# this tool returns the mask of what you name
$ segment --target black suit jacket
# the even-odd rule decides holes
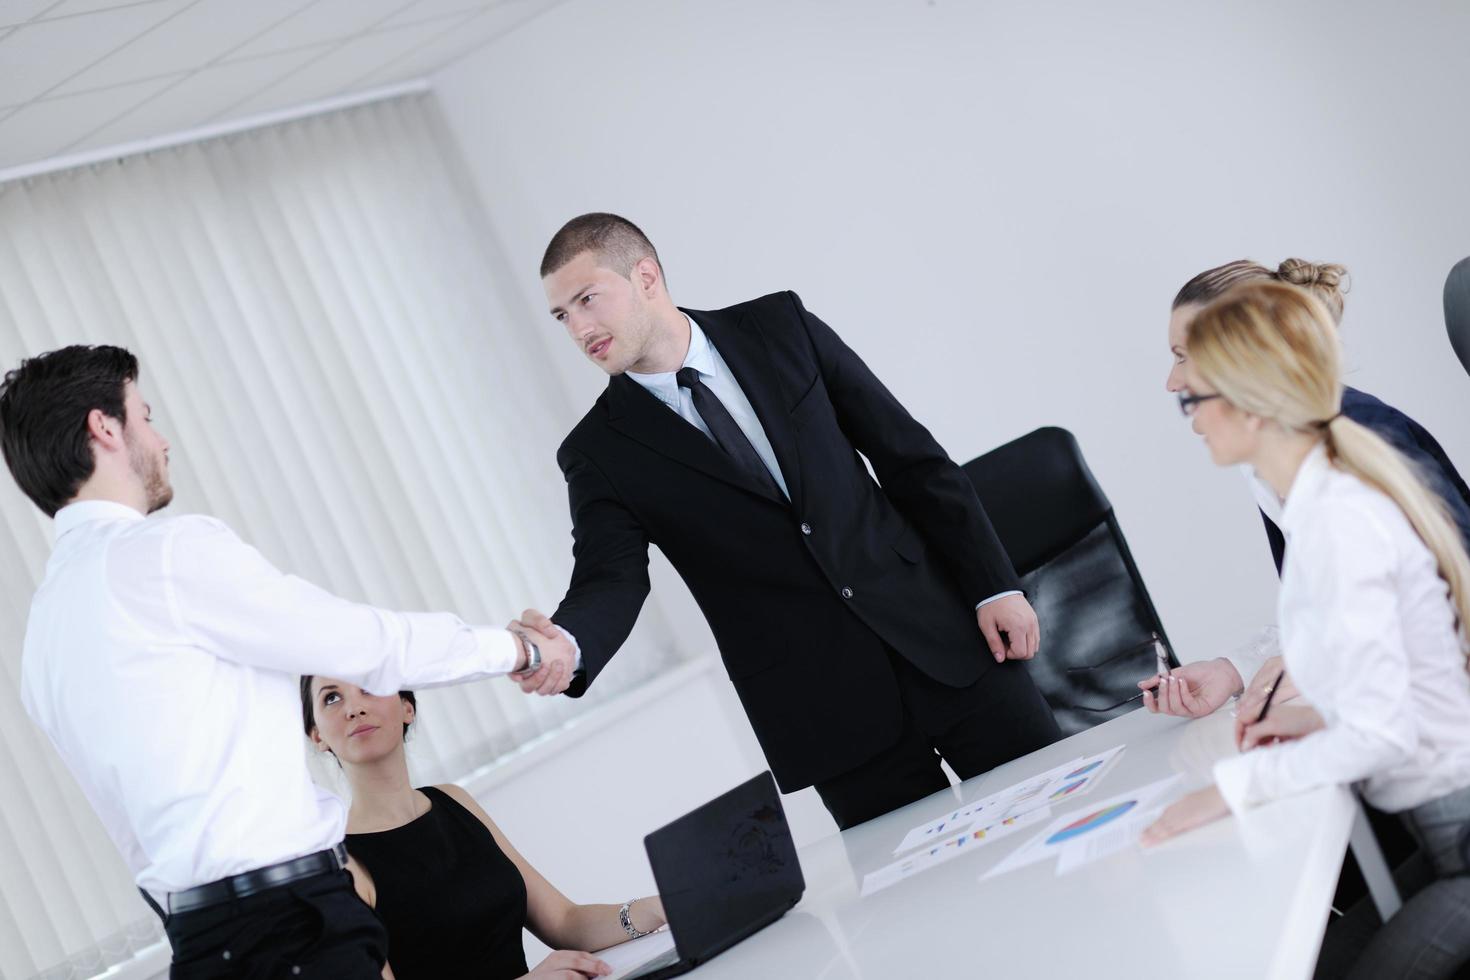
[[[1372,430],[1407,458],[1428,487],[1442,499],[1460,532],[1466,547],[1470,551],[1470,490],[1438,442],[1424,427],[1407,415],[1370,394],[1345,386],[1341,406],[1342,415]],[[1281,529],[1262,512],[1262,516],[1278,574],[1282,571],[1285,555],[1285,539]]]
[[[585,671],[568,693],[578,697],[611,659],[629,633],[648,591],[647,545],[656,543],[683,577],[713,630],[721,656],[778,782],[787,793],[852,769],[896,741],[902,707],[885,643],[935,680],[955,688],[973,684],[993,664],[976,623],[975,603],[1020,585],[968,478],[837,335],[787,291],[714,312],[688,311],[732,370],[770,440],[790,492],[790,502],[744,477],[715,444],[631,379],[617,376],[559,448],[558,460],[567,481],[573,524],[575,565],[569,590],[552,618],[580,643]],[[865,469],[859,451],[870,460],[881,487]]]

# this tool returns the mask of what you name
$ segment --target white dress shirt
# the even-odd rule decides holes
[[[692,367],[699,373],[700,379],[719,400],[747,438],[784,495],[789,501],[789,490],[768,437],[748,398],[726,363],[699,326],[686,315],[690,331],[689,349],[681,367]],[[681,417],[712,439],[709,428],[694,407],[692,393],[678,384],[676,372],[641,374],[630,371],[626,375],[652,394]],[[1011,590],[983,599],[975,608],[1008,595],[1018,595],[1019,591]]]
[[[281,573],[219,521],[203,516],[148,517],[113,501],[84,501],[65,507],[55,515],[56,544],[30,611],[20,672],[23,707],[56,746],[141,886],[156,894],[186,888],[328,848],[343,840],[347,813],[340,799],[314,785],[305,765],[297,675],[312,673],[341,678],[379,694],[507,673],[518,662],[518,642],[504,630],[469,627],[451,614],[389,612],[340,599],[304,581]]]
[[[1224,658],[1234,666],[1241,679],[1242,685],[1248,685],[1269,658],[1280,655],[1279,631],[1275,624],[1264,627],[1240,646],[1223,654]],[[1264,515],[1280,528],[1282,518],[1282,502],[1271,487],[1255,473],[1254,469],[1247,464],[1238,468],[1248,484],[1255,502]]]
[[[1302,696],[1322,715],[1327,727],[1301,739],[1261,749],[1216,763],[1215,780],[1233,811],[1326,784],[1360,783],[1364,797],[1384,811],[1401,812],[1470,784],[1470,685],[1447,585],[1438,575],[1434,558],[1393,500],[1331,464],[1320,444],[1306,457],[1288,493],[1279,523],[1289,543],[1278,608],[1283,659]]]

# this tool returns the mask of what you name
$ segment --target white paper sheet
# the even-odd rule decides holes
[[[618,980],[650,960],[666,951],[674,948],[674,939],[672,931],[666,928],[642,937],[598,951],[593,954],[613,968],[613,973],[605,980]]]
[[[1057,804],[1084,795],[1092,790],[1106,775],[1112,769],[1115,762],[1126,746],[1118,745],[1101,753],[1081,759],[1077,766],[1057,779],[1048,793],[1048,803]]]
[[[973,827],[998,822],[1003,818],[1019,816],[1048,805],[1046,790],[1067,773],[1075,770],[1086,761],[1082,756],[1052,769],[1012,785],[910,830],[894,850],[895,855],[922,845],[929,844]]]
[[[982,880],[1060,855],[1072,848],[1076,851],[1066,858],[1069,871],[1132,844],[1160,807],[1164,798],[1179,780],[1178,774],[1098,803],[1074,810],[1060,817],[983,876]]]
[[[1051,810],[1044,808],[1015,817],[999,820],[988,826],[970,829],[936,842],[928,848],[865,875],[860,894],[865,897],[910,877],[1002,838],[1048,818]]]

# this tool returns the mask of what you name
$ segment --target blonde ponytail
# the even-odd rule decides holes
[[[1312,291],[1275,281],[1257,280],[1238,285],[1204,308],[1189,325],[1188,353],[1200,375],[1237,408],[1293,430],[1321,435],[1331,462],[1391,498],[1436,560],[1439,575],[1447,584],[1459,624],[1462,650],[1466,650],[1470,616],[1470,557],[1444,503],[1424,485],[1410,462],[1374,432],[1341,415],[1340,351],[1332,313]]]
[[[1344,417],[1339,417],[1327,427],[1325,443],[1329,458],[1340,469],[1353,475],[1386,495],[1398,505],[1420,538],[1436,559],[1438,574],[1447,583],[1460,625],[1462,649],[1466,649],[1466,631],[1470,624],[1470,561],[1458,530],[1443,501],[1426,487],[1413,464],[1373,431]]]

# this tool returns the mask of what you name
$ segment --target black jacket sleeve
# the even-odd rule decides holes
[[[944,560],[975,604],[1002,592],[1021,589],[1016,573],[984,510],[968,477],[950,458],[925,427],[916,421],[859,357],[825,323],[805,309],[796,293],[787,293],[813,347],[824,384],[842,430],[855,447],[868,459],[886,496]]]
[[[607,478],[587,456],[563,445],[557,456],[567,482],[573,529],[574,568],[569,589],[551,619],[574,636],[580,647],[584,671],[573,680],[567,694],[578,698],[612,658],[629,634],[649,591],[647,535],[633,514],[621,503]]]

